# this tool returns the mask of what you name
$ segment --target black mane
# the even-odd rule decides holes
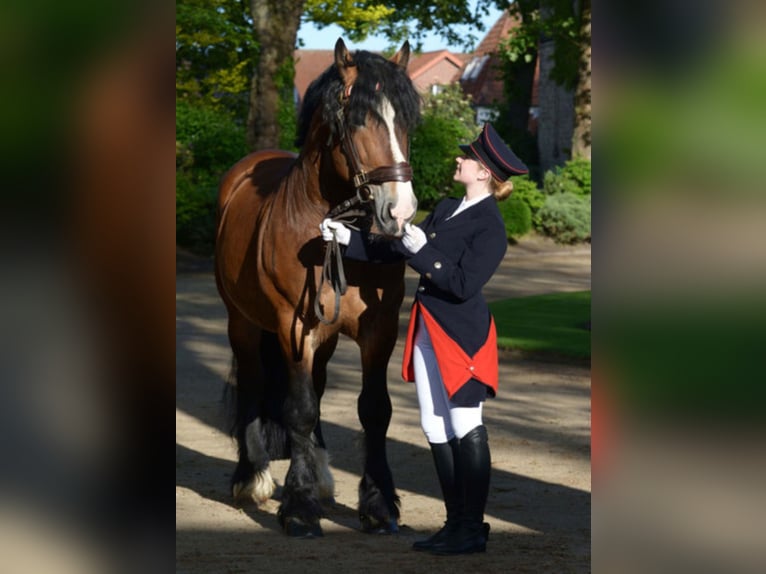
[[[381,56],[367,51],[356,51],[353,58],[357,68],[358,76],[350,96],[346,112],[346,119],[352,127],[364,125],[367,113],[376,107],[382,95],[387,98],[396,112],[396,122],[410,133],[420,120],[420,97],[407,74],[405,69]],[[306,92],[298,121],[298,133],[295,145],[302,147],[306,140],[315,111],[321,109],[323,122],[329,126],[333,137],[337,136],[337,128],[336,115],[341,106],[340,98],[343,88],[343,84],[336,66],[332,64],[316,79],[311,83]]]

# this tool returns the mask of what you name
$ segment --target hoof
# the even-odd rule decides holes
[[[386,522],[378,520],[368,516],[364,515],[360,516],[361,528],[363,532],[371,534],[391,534],[398,533],[398,525],[396,519],[391,519]]]
[[[232,484],[232,495],[233,499],[239,501],[251,498],[252,496],[253,485],[253,481],[246,481],[236,482]]]
[[[295,518],[291,518],[286,520],[284,524],[284,530],[287,535],[294,538],[307,539],[322,537],[323,533],[319,523],[311,524],[307,523]]]
[[[232,484],[232,495],[235,500],[240,501],[250,499],[260,506],[270,499],[276,489],[276,485],[268,470],[261,473],[256,473],[251,479],[244,481],[237,481]]]

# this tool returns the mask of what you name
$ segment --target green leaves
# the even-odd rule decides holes
[[[240,0],[179,0],[176,5],[176,95],[182,100],[201,103],[216,109],[225,109],[237,117],[247,117],[248,94],[257,46],[249,19],[247,6]]]

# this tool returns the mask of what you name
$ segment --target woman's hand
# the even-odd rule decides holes
[[[427,242],[426,235],[422,229],[414,225],[407,223],[404,227],[405,232],[402,238],[402,243],[407,250],[414,254],[418,252]]]
[[[340,245],[348,245],[350,241],[351,233],[347,227],[341,223],[333,221],[327,218],[322,221],[319,227],[324,241],[332,241],[334,237]]]

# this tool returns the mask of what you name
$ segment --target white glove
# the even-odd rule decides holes
[[[341,223],[333,221],[327,218],[322,221],[319,227],[324,241],[332,241],[334,237],[340,245],[348,245],[350,241],[351,233],[347,227]]]
[[[402,242],[405,248],[413,254],[417,253],[427,242],[426,235],[422,229],[414,225],[407,223],[404,227],[405,232],[402,238]]]

